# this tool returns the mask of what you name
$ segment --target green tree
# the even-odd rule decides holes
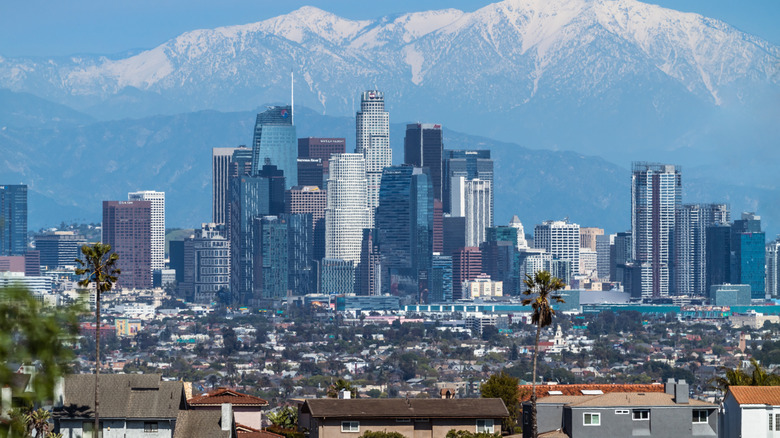
[[[96,355],[95,378],[95,407],[94,412],[95,416],[94,431],[99,434],[99,380],[100,358],[100,315],[101,297],[103,293],[111,290],[121,272],[116,266],[119,255],[110,251],[112,246],[98,242],[91,246],[85,245],[80,248],[84,259],[75,259],[80,267],[76,269],[76,275],[87,275],[84,279],[78,282],[79,286],[87,288],[90,284],[95,283],[96,305],[95,309],[96,327]]]
[[[362,434],[359,438],[405,438],[404,435],[398,432],[374,431],[368,430]]]
[[[519,379],[511,376],[502,370],[500,373],[491,375],[481,386],[481,397],[486,398],[500,398],[504,403],[509,413],[509,418],[504,420],[503,425],[504,429],[512,433],[519,417],[520,404]]]
[[[285,406],[274,412],[269,412],[267,416],[269,421],[276,426],[285,429],[296,429],[298,422],[298,410],[290,406]]]
[[[0,387],[14,387],[14,377],[17,369],[9,364],[30,364],[35,363],[39,370],[32,382],[32,393],[14,394],[14,398],[22,397],[21,403],[29,407],[44,400],[51,399],[56,381],[68,371],[74,353],[69,344],[78,335],[79,329],[78,319],[79,307],[45,308],[27,289],[16,287],[0,288]],[[29,429],[25,416],[31,412],[24,410],[14,412],[11,423],[0,422],[0,436],[5,436],[12,432],[20,434]],[[38,413],[30,417],[38,419]]]
[[[523,299],[522,305],[531,305],[533,310],[532,319],[532,323],[536,325],[535,345],[533,357],[532,387],[531,400],[532,407],[531,414],[532,431],[531,436],[537,438],[538,432],[536,417],[537,411],[536,405],[537,397],[535,389],[537,373],[537,363],[540,334],[543,327],[549,326],[552,322],[552,318],[555,313],[550,302],[564,303],[563,297],[553,294],[566,286],[561,279],[554,277],[547,271],[537,271],[533,277],[527,274],[524,283],[528,289],[523,292],[524,295],[531,296],[536,295],[535,297]]]
[[[751,365],[754,369],[749,373],[743,369],[739,365],[735,368],[722,367],[721,370],[724,371],[724,376],[718,377],[709,381],[715,386],[725,392],[731,386],[780,386],[780,375],[768,372],[760,365],[756,359],[751,358]]]
[[[496,438],[501,436],[497,433],[491,434],[486,432],[482,432],[478,433],[464,430],[458,430],[452,429],[446,434],[445,438]]]
[[[328,398],[338,398],[338,394],[343,390],[346,390],[350,392],[352,398],[357,398],[358,394],[357,389],[348,381],[342,378],[339,378],[333,383],[329,386],[327,393]]]

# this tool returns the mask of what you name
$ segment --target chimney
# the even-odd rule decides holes
[[[233,416],[232,403],[223,403],[221,406],[221,431],[228,431],[232,430]]]
[[[682,404],[689,404],[689,386],[684,379],[680,379],[675,388],[675,393],[674,395],[675,399],[675,403]]]
[[[181,382],[183,383],[183,387],[186,400],[190,400],[193,396],[192,389],[192,382]]]
[[[60,408],[64,406],[64,380],[65,380],[64,376],[60,376],[55,383],[53,397],[54,408]]]
[[[350,399],[351,397],[351,393],[349,390],[343,389],[339,391],[338,398],[341,399]]]
[[[7,386],[1,388],[0,395],[0,417],[8,418],[8,412],[12,406],[12,389]]]
[[[667,382],[665,384],[665,393],[669,395],[675,395],[675,386],[676,386],[674,378],[668,378]]]

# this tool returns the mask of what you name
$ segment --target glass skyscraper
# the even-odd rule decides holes
[[[252,174],[257,175],[261,170],[263,166],[269,164],[274,165],[283,172],[286,179],[286,190],[298,184],[297,170],[298,142],[295,127],[292,122],[292,106],[275,106],[257,115],[253,143]]]
[[[7,256],[20,255],[24,255],[27,245],[27,185],[0,185],[0,255]]]
[[[442,128],[440,124],[425,124],[417,123],[407,125],[404,141],[404,163],[418,167],[427,167],[432,181],[434,199],[442,200],[442,173],[443,141]]]
[[[493,161],[491,158],[490,150],[443,150],[442,179],[443,177],[442,197],[444,212],[451,213],[451,184],[453,178],[462,177],[467,180],[477,179],[487,181],[493,184]],[[493,198],[491,194],[490,203],[490,210],[493,211]]]

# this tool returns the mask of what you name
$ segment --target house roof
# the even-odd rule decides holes
[[[501,418],[510,416],[502,400],[497,398],[471,398],[469,399],[310,399],[305,402],[302,408],[302,412],[310,413],[314,417],[325,418],[329,417],[344,418],[422,418]]]
[[[205,394],[193,397],[188,400],[188,404],[196,406],[205,406],[220,405],[224,403],[230,403],[234,405],[249,406],[268,406],[268,402],[261,398],[224,388],[220,388]]]
[[[578,403],[582,401],[590,399],[599,396],[593,395],[553,395],[545,397],[539,398],[537,401],[538,404],[571,404]]]
[[[120,374],[114,375],[100,375],[100,417],[108,419],[113,418],[176,418],[184,400],[182,381],[169,382],[162,381],[160,374]],[[93,418],[94,406],[95,376],[91,374],[67,375],[64,382],[63,406],[56,409],[56,415],[66,418]]]
[[[777,406],[780,405],[780,386],[729,386],[728,391],[739,404],[757,404]]]
[[[688,406],[709,407],[717,407],[717,405],[693,399],[690,399],[688,404],[679,404],[674,401],[674,395],[663,393],[651,393],[637,392],[635,393],[611,393],[593,397],[574,403],[569,405],[573,407],[642,407],[667,406],[679,406],[684,405]]]
[[[199,410],[185,410],[179,411],[176,422],[173,438],[231,438],[231,430],[223,431],[221,427],[221,410]]]
[[[582,391],[600,391],[604,394],[619,392],[620,393],[631,392],[660,393],[664,393],[664,385],[659,383],[653,384],[568,384],[536,385],[537,398],[546,397],[552,395],[587,395]],[[521,395],[520,402],[530,400],[532,385],[519,385]]]

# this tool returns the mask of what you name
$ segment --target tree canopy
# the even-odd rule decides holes
[[[487,381],[481,385],[481,397],[486,398],[498,398],[502,399],[509,412],[510,417],[504,421],[503,425],[505,429],[511,432],[516,424],[519,417],[520,403],[519,382],[518,378],[513,377],[502,370],[501,372],[490,376]]]

